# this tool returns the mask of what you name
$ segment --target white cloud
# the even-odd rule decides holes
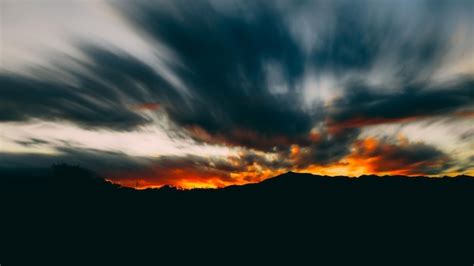
[[[93,149],[101,151],[108,151],[121,152],[131,156],[154,157],[166,155],[188,155],[186,154],[205,156],[226,156],[234,153],[229,148],[225,147],[209,145],[200,145],[189,139],[171,139],[162,128],[156,124],[145,126],[136,131],[120,132],[104,130],[89,130],[80,128],[70,124],[36,121],[29,123],[0,123],[0,146],[2,152],[27,153],[42,153],[55,154],[55,147],[61,147],[70,145],[74,147],[86,149]],[[16,141],[26,141],[33,138],[44,140],[50,144],[42,145],[23,146]]]
[[[409,123],[395,124],[385,124],[365,127],[362,132],[360,138],[374,137],[381,138],[389,138],[396,139],[402,136],[413,142],[422,142],[440,149],[451,156],[457,158],[461,161],[466,159],[474,155],[474,138],[463,139],[463,135],[474,131],[474,124],[469,123],[469,118],[464,119],[438,118],[427,118],[427,119]]]
[[[47,65],[51,60],[51,56],[57,56],[62,53],[67,55],[80,56],[74,42],[81,41],[92,42],[104,45],[112,45],[129,52],[148,63],[152,63],[155,56],[155,52],[148,41],[138,34],[109,6],[103,0],[42,1],[2,0],[2,16],[1,21],[3,34],[2,43],[3,70],[14,71],[24,71],[24,68],[33,64]]]

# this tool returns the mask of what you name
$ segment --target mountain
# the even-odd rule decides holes
[[[127,254],[137,254],[135,264],[142,259],[157,265],[165,259],[175,262],[170,264],[196,264],[203,259],[217,259],[218,264],[225,265],[230,263],[267,265],[277,262],[290,265],[323,264],[359,264],[358,257],[369,258],[373,261],[365,264],[386,265],[392,263],[406,265],[458,265],[454,262],[472,263],[472,240],[474,236],[473,226],[474,179],[468,176],[437,178],[390,176],[364,176],[357,178],[317,176],[290,172],[258,183],[217,189],[180,190],[172,187],[165,187],[158,189],[136,190],[119,187],[82,168],[59,165],[47,171],[13,183],[4,178],[1,184],[0,202],[2,222],[1,230],[2,242],[8,244],[0,258],[15,265],[33,258],[36,264],[43,264],[59,257],[76,258],[95,250],[101,250],[101,254],[113,254],[112,260]],[[45,261],[37,260],[46,254]]]

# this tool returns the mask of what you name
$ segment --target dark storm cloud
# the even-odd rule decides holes
[[[400,65],[399,76],[408,75],[415,79],[420,71],[419,67],[423,65],[423,70],[434,67],[435,62],[446,50],[447,41],[444,37],[444,26],[434,22],[432,16],[427,16],[428,9],[413,15],[419,17],[407,28],[407,24],[402,21],[400,17],[402,10],[396,6],[390,10],[390,3],[381,1],[373,6],[373,2],[363,1],[334,1],[329,10],[330,14],[322,14],[328,21],[330,31],[321,33],[324,39],[320,42],[310,55],[311,62],[316,68],[341,74],[345,74],[349,71],[362,71],[370,69],[379,60],[385,56],[391,56],[390,60],[404,60],[392,63]],[[400,36],[410,30],[420,29],[423,22],[423,33],[426,37],[412,36],[408,38]],[[311,7],[317,9],[323,4],[316,4],[323,1],[317,1]],[[406,13],[413,12],[407,8]],[[384,16],[382,20],[379,16]],[[402,5],[407,3],[398,3]]]
[[[247,146],[255,145],[259,140],[239,141],[236,131],[259,135],[263,138],[271,139],[276,136],[284,136],[293,137],[308,132],[311,127],[311,117],[303,112],[298,104],[298,93],[295,89],[296,83],[303,73],[304,60],[302,51],[285,26],[283,19],[275,9],[263,4],[250,4],[235,14],[219,12],[210,3],[203,1],[173,1],[162,5],[140,4],[127,5],[121,8],[138,27],[171,49],[180,62],[174,66],[174,73],[190,88],[193,99],[191,106],[185,106],[177,104],[171,105],[167,110],[169,115],[174,122],[184,127],[197,126],[212,135],[231,135],[230,142]],[[268,83],[268,75],[273,71],[276,79],[281,79],[283,89],[282,93],[272,93]],[[270,147],[277,143],[270,143]]]
[[[389,1],[376,4],[369,2],[336,1],[328,3],[317,1],[304,1],[297,3],[282,1],[271,3],[260,1],[249,3],[234,1],[210,2],[180,1],[154,3],[142,1],[133,5],[123,4],[118,7],[139,30],[171,49],[179,62],[171,66],[174,73],[190,90],[192,101],[190,105],[169,104],[168,114],[174,122],[187,129],[195,138],[203,141],[268,150],[274,147],[285,147],[294,143],[308,145],[307,135],[314,124],[324,119],[333,122],[362,118],[388,120],[423,115],[436,115],[469,106],[472,101],[472,82],[468,80],[459,80],[458,84],[433,91],[426,90],[430,85],[428,79],[443,62],[442,58],[447,54],[455,27],[467,15],[458,4],[443,9],[424,1],[404,1],[397,6]],[[310,110],[303,111],[300,104],[304,94],[298,89],[306,67],[311,67],[319,71],[342,75],[355,71],[367,71],[381,62],[389,64],[401,92],[385,93],[386,89],[380,87],[377,94],[362,81],[360,88],[355,88],[350,84],[345,84],[344,94],[335,104],[334,112],[328,112],[315,103]],[[302,15],[308,32],[320,38],[309,51],[295,35],[296,30],[287,25]],[[285,88],[278,94],[267,79],[277,72],[278,88]],[[316,12],[323,20],[315,20],[305,9]],[[331,141],[322,144],[321,151],[335,143]],[[342,139],[353,139],[357,134],[352,133]],[[318,23],[324,23],[326,29],[322,30]],[[319,11],[324,8],[328,10],[327,15]]]
[[[324,132],[317,141],[314,141],[311,145],[307,147],[307,151],[303,151],[301,155],[295,163],[296,167],[303,168],[313,164],[325,165],[327,164],[338,161],[348,155],[350,151],[352,143],[356,140],[360,133],[360,130],[351,128],[332,133]]]
[[[79,48],[86,58],[85,60],[62,58],[52,62],[60,71],[45,67],[38,67],[31,70],[33,77],[8,73],[0,73],[0,121],[27,121],[34,118],[46,120],[63,120],[72,122],[84,127],[108,128],[118,130],[128,130],[151,121],[134,110],[133,106],[156,99],[165,100],[169,97],[177,97],[176,91],[168,90],[166,94],[160,93],[167,90],[152,90],[167,87],[166,82],[144,63],[124,53],[93,46],[81,45]]]
[[[118,172],[132,172],[147,168],[150,164],[150,159],[142,157],[134,157],[118,152],[109,152],[90,149],[84,149],[72,146],[68,147],[58,147],[55,149],[59,152],[55,154],[19,153],[0,153],[0,168],[5,169],[37,168],[48,167],[54,164],[63,163],[78,165],[91,169],[100,173],[106,173],[112,169]]]
[[[366,125],[395,122],[411,121],[416,119],[442,115],[449,115],[461,110],[468,108],[472,111],[474,107],[474,80],[470,79],[462,79],[429,89],[429,85],[419,84],[408,87],[394,95],[384,93],[382,89],[380,92],[366,87],[353,87],[345,96],[334,103],[332,107],[333,111],[331,118],[334,126],[349,127],[360,127]]]
[[[44,145],[50,144],[50,142],[42,139],[36,138],[28,138],[30,139],[22,140],[18,140],[14,142],[16,143],[27,147],[31,146],[35,146]]]
[[[289,158],[289,154],[282,152],[276,153],[276,159],[270,160],[261,154],[251,151],[244,151],[241,155],[237,157],[239,159],[235,162],[240,166],[240,171],[244,171],[248,166],[257,165],[264,169],[268,169],[273,171],[281,169],[288,169],[294,166],[293,165],[292,162],[288,160]]]
[[[448,32],[453,24],[452,9],[459,11],[459,5],[450,5],[444,10],[423,1],[400,3],[406,8],[396,8],[389,1],[373,5],[368,2],[335,1],[328,4],[320,1],[304,1],[297,3],[282,1],[271,3],[260,1],[249,3],[234,1],[213,2],[201,1],[163,1],[153,2],[140,1],[132,5],[112,3],[141,31],[169,48],[178,61],[166,63],[176,77],[184,83],[189,90],[186,100],[180,96],[179,91],[143,62],[124,53],[93,47],[81,47],[82,52],[90,62],[76,61],[79,67],[62,62],[52,62],[65,73],[50,72],[46,69],[32,70],[38,75],[68,75],[76,82],[49,81],[2,73],[1,78],[0,121],[24,121],[32,118],[68,120],[87,127],[106,127],[116,129],[130,129],[150,121],[129,105],[151,104],[162,107],[174,123],[185,128],[202,130],[214,139],[225,138],[220,142],[264,149],[302,142],[314,123],[326,116],[319,106],[313,106],[313,111],[301,110],[301,100],[305,95],[298,89],[307,66],[340,74],[355,70],[359,71],[370,68],[380,59],[388,60],[399,70],[395,73],[406,82],[402,95],[388,95],[381,99],[367,91],[349,89],[350,96],[341,98],[340,103],[349,105],[336,113],[335,120],[347,120],[346,116],[376,112],[382,106],[383,112],[378,115],[386,119],[416,115],[436,104],[440,112],[451,106],[461,105],[473,95],[468,88],[461,89],[461,100],[456,91],[440,93],[423,93],[408,83],[424,75],[419,71],[430,72],[441,62],[440,57],[446,53],[450,36]],[[311,33],[320,39],[308,53],[287,23],[296,20],[301,13]],[[398,108],[403,114],[395,114],[398,104],[421,106],[416,110],[409,108]],[[320,22],[301,10],[313,11],[323,18]],[[409,17],[409,28],[402,20]],[[327,14],[320,14],[323,8],[328,10]],[[441,24],[440,18],[450,18]],[[374,99],[376,107],[367,99]],[[321,31],[321,22],[327,29]],[[417,30],[422,30],[422,34],[415,34]],[[422,103],[427,98],[428,104]]]

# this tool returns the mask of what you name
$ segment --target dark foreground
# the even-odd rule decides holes
[[[167,187],[157,190],[136,191],[115,186],[82,169],[59,167],[44,176],[37,176],[11,173],[0,180],[1,240],[0,265],[69,265],[73,264],[92,265],[140,264],[144,262],[156,265],[207,265],[211,263],[221,265],[318,265],[382,265],[474,265],[474,178],[464,176],[439,179],[365,176],[359,179],[331,178],[302,174],[289,173],[257,184],[214,190],[200,190],[182,191]]]

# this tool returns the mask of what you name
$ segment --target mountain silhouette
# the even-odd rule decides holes
[[[0,194],[2,225],[2,243],[8,243],[0,254],[5,264],[30,264],[32,257],[37,264],[51,262],[51,258],[76,258],[85,250],[100,250],[99,254],[114,254],[105,264],[112,264],[124,254],[140,254],[134,264],[142,260],[156,264],[165,260],[178,264],[192,264],[204,258],[213,258],[217,264],[226,265],[232,263],[266,265],[280,262],[287,265],[328,264],[356,264],[358,257],[370,258],[372,263],[365,261],[364,265],[369,264],[381,265],[406,263],[401,265],[452,265],[472,263],[474,178],[467,176],[436,178],[394,176],[328,177],[290,172],[258,183],[215,189],[182,190],[168,186],[157,189],[136,190],[112,184],[93,172],[77,166],[56,165],[46,171],[32,173],[18,171],[2,177]]]

